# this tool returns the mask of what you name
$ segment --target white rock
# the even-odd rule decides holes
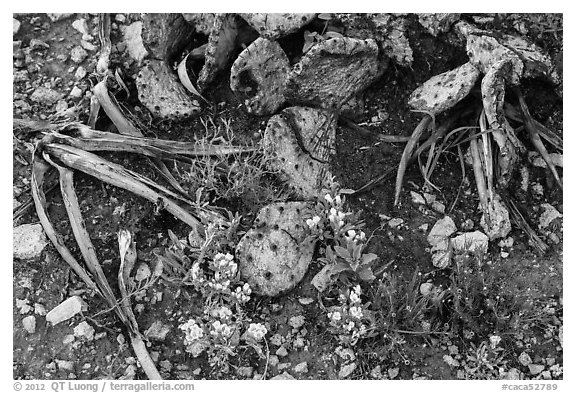
[[[462,234],[456,237],[451,239],[451,243],[453,248],[455,252],[462,253],[470,252],[471,253],[475,253],[486,254],[488,247],[488,237],[483,233],[479,231],[475,231]]]
[[[89,51],[95,51],[99,48],[98,47],[91,43],[85,40],[82,40],[81,43],[81,47],[86,50]]]
[[[399,368],[392,368],[388,369],[388,375],[390,379],[392,379],[396,378],[399,374]]]
[[[347,377],[352,374],[355,370],[357,366],[355,362],[348,364],[342,365],[341,369],[339,370],[338,375],[339,379],[343,379]]]
[[[427,239],[433,250],[439,250],[446,249],[448,245],[448,237],[455,233],[457,229],[455,224],[453,220],[448,216],[444,217],[436,222],[428,235]]]
[[[68,102],[67,104],[66,100],[60,99],[56,104],[55,109],[57,113],[61,113],[67,110],[68,108]]]
[[[543,159],[539,153],[531,151],[528,155],[529,160],[533,166],[537,167],[546,168],[547,166],[546,162]],[[563,167],[563,155],[558,153],[550,153],[550,158],[552,162],[555,166]]]
[[[506,374],[504,378],[506,380],[520,380],[521,378],[521,374],[519,370],[515,368],[511,368]]]
[[[142,36],[142,22],[138,21],[131,24],[127,26],[121,26],[121,29],[128,53],[139,65],[148,54],[148,52],[144,46]]]
[[[79,32],[82,36],[86,35],[90,35],[90,33],[86,19],[82,18],[77,20],[76,20],[72,23],[72,27]]]
[[[46,236],[42,227],[40,224],[23,224],[13,229],[13,257],[21,259],[33,259],[39,257],[48,243]]]
[[[115,21],[120,23],[124,23],[126,20],[126,16],[123,14],[116,14],[115,17]]]
[[[82,88],[81,90],[78,86],[74,86],[74,87],[70,93],[70,97],[77,98],[78,98],[82,97],[83,93]]]
[[[307,373],[308,371],[308,366],[307,362],[303,362],[298,364],[292,369],[297,373]]]
[[[35,333],[36,325],[36,320],[34,316],[30,315],[30,316],[25,317],[22,321],[23,328],[30,334],[31,334]]]
[[[404,222],[405,221],[401,218],[393,218],[388,221],[388,225],[392,228],[395,228],[403,224]]]
[[[47,313],[46,309],[43,304],[35,303],[34,306],[34,313],[40,316],[45,316]]]
[[[270,379],[272,380],[295,380],[295,378],[287,372],[286,371],[272,378]]]
[[[433,253],[432,258],[432,262],[433,266],[434,266],[441,269],[447,268],[450,264],[452,259],[452,251],[450,250],[437,250]]]
[[[553,206],[547,203],[543,203],[540,207],[545,210],[544,211],[539,218],[539,228],[543,229],[548,227],[553,220],[562,216]]]
[[[52,325],[56,325],[61,322],[65,321],[71,318],[75,315],[83,311],[87,311],[87,306],[85,302],[78,296],[72,296],[61,303],[49,312],[46,316],[46,321],[52,323]]]
[[[145,331],[144,335],[149,339],[159,341],[165,341],[166,335],[170,332],[171,328],[169,325],[167,325],[160,321],[156,321]]]
[[[563,347],[563,327],[562,325],[559,329],[558,335],[558,339],[561,347]]]
[[[288,324],[294,328],[294,329],[298,329],[304,325],[305,321],[305,317],[302,315],[296,315],[298,316],[294,316],[289,319]]]
[[[41,86],[36,88],[30,97],[31,100],[38,103],[48,106],[55,104],[58,100],[62,98],[62,94],[59,93],[52,89]]]
[[[284,357],[288,355],[288,352],[284,346],[280,346],[276,352],[276,355],[282,357]]]
[[[428,283],[422,283],[420,286],[420,293],[425,297],[432,295],[435,287],[434,284],[430,283],[426,282]]]
[[[76,71],[74,76],[76,80],[80,80],[84,78],[87,74],[87,72],[85,68],[81,66],[79,66]]]
[[[47,13],[48,18],[49,17],[52,22],[57,22],[61,20],[63,20],[72,16],[74,14],[72,13]]]
[[[418,193],[414,191],[410,191],[411,196],[412,198],[412,202],[416,204],[425,204],[426,202],[423,196]]]
[[[242,367],[238,367],[236,371],[237,375],[241,377],[249,378],[252,376],[253,372],[253,368],[248,366],[244,366]]]
[[[89,341],[93,340],[95,331],[96,330],[85,321],[84,321],[80,323],[74,328],[74,336],[79,337],[84,337]]]
[[[544,371],[545,367],[544,365],[538,364],[529,364],[528,367],[531,375],[537,375]]]
[[[518,361],[521,362],[519,363],[526,367],[533,362],[532,361],[531,357],[525,352],[522,352],[518,357]]]
[[[74,363],[71,361],[65,360],[55,359],[55,361],[59,369],[71,372],[75,371],[74,370]]]
[[[435,200],[432,204],[432,209],[437,212],[443,214],[445,213],[445,205],[440,202],[436,201]]]
[[[71,59],[72,61],[78,64],[83,62],[86,58],[88,54],[85,49],[80,46],[75,46],[71,51],[71,55],[70,53]]]
[[[15,35],[17,34],[19,30],[21,25],[20,21],[14,18],[13,19],[13,35]]]

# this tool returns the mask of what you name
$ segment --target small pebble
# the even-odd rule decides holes
[[[284,346],[280,346],[276,352],[276,355],[281,356],[279,357],[284,357],[288,355],[288,352]]]
[[[34,316],[30,315],[30,316],[25,317],[22,321],[23,328],[30,334],[31,334],[35,333],[36,325],[36,320]]]
[[[300,363],[295,366],[294,366],[293,370],[298,373],[307,373],[308,371],[308,367],[307,362],[304,362]]]
[[[85,49],[80,46],[75,46],[71,51],[71,60],[77,64],[81,63],[87,58],[88,54]]]

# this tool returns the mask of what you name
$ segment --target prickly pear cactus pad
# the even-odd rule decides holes
[[[249,230],[240,241],[236,249],[236,256],[238,260],[241,275],[250,285],[255,293],[267,296],[276,296],[294,288],[303,278],[312,259],[315,243],[305,242],[307,228],[303,215],[307,204],[302,202],[289,202],[268,205],[261,210],[255,222],[255,228]]]
[[[205,55],[205,62],[199,74],[197,83],[200,91],[204,91],[207,87],[216,77],[219,71],[224,70],[232,62],[233,56],[237,53],[236,51],[238,32],[238,27],[235,14],[216,14],[212,28],[210,33]]]
[[[457,13],[437,13],[433,14],[429,13],[422,13],[418,15],[418,20],[420,24],[424,27],[434,36],[438,36],[438,34],[443,33],[449,31],[452,25],[459,20],[461,14]]]
[[[243,14],[240,14],[244,20],[259,33],[262,37],[274,40],[298,30],[305,25],[309,23],[315,18],[316,14],[314,13],[295,14],[287,13],[268,14],[260,13],[247,13]]]
[[[436,115],[452,107],[458,102],[468,95],[477,80],[480,76],[480,72],[472,63],[468,62],[459,67],[435,76],[431,78],[413,92],[410,97],[409,104],[413,109],[430,112]]]
[[[313,46],[293,68],[289,75],[287,84],[286,97],[289,102],[325,108],[339,108],[354,95],[363,90],[376,80],[380,76],[381,70],[378,58],[378,46],[375,40],[371,39],[363,40],[345,37],[336,37],[319,43]]]
[[[203,34],[208,36],[212,30],[214,23],[216,14],[212,13],[183,13],[182,15],[185,20],[195,28],[195,31]]]
[[[193,27],[189,25],[180,14],[176,14],[144,13],[142,17],[143,26],[142,31],[142,37],[144,45],[147,49],[153,59],[165,60],[170,61],[174,57],[181,53],[191,39],[194,31]]]
[[[245,104],[248,112],[257,115],[268,115],[276,112],[285,101],[284,95],[287,76],[290,69],[288,57],[277,42],[262,38],[258,38],[242,52],[232,66],[230,78],[230,86],[232,91],[238,95],[246,97]]]
[[[188,95],[182,85],[164,62],[160,60],[150,60],[143,66],[136,79],[136,84],[140,101],[151,111],[153,115],[162,118],[175,118],[188,117],[197,114],[201,109],[199,103]]]
[[[336,119],[327,112],[311,108],[299,107],[292,107],[285,110],[269,119],[263,140],[264,151],[271,159],[271,169],[278,171],[285,181],[292,186],[300,197],[304,199],[311,199],[319,195],[323,185],[330,178],[329,161],[331,155],[335,148],[335,135]]]

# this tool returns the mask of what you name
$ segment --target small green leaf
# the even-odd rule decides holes
[[[335,246],[334,249],[337,255],[342,258],[345,259],[351,259],[351,256],[348,250],[344,248],[339,246]]]
[[[343,262],[340,262],[335,265],[332,268],[330,273],[333,274],[337,274],[345,271],[349,271],[352,269],[351,268],[347,263]]]
[[[369,264],[373,262],[378,259],[378,257],[377,255],[372,253],[367,253],[369,254],[363,254],[362,257],[362,264],[364,265]]]
[[[373,273],[370,267],[364,267],[359,270],[358,273],[359,278],[364,281],[371,281],[375,279],[376,278]]]
[[[316,17],[319,19],[327,21],[328,20],[332,19],[332,14],[330,13],[321,13]]]

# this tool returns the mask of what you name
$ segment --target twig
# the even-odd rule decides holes
[[[405,143],[409,141],[411,137],[410,136],[390,135],[386,135],[377,133],[365,128],[358,125],[351,120],[344,117],[339,117],[339,123],[343,124],[347,127],[364,135],[373,137],[387,143]]]

